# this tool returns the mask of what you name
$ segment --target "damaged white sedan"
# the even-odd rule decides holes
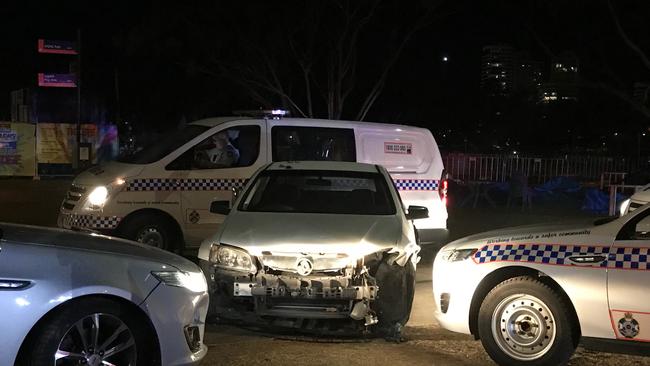
[[[387,337],[399,336],[400,329],[408,320],[414,293],[415,270],[420,249],[411,220],[428,217],[427,208],[413,205],[405,212],[397,192],[387,171],[378,165],[338,162],[285,162],[269,164],[258,171],[232,206],[228,201],[213,201],[211,211],[228,215],[218,232],[202,244],[199,253],[200,263],[211,287],[211,314],[223,319],[238,319],[320,332],[379,330]]]

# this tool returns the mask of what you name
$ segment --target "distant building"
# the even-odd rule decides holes
[[[492,45],[484,46],[482,51],[481,66],[481,90],[484,95],[490,97],[507,97],[511,95],[514,85],[514,50],[511,46],[503,44],[504,45]]]
[[[536,96],[543,81],[543,72],[542,74],[543,62],[532,60],[526,53],[517,53],[514,59],[515,64],[514,67],[514,83],[513,87],[516,92],[530,94]]]
[[[577,56],[570,52],[565,52],[556,57],[552,60],[549,75],[549,81],[542,83],[539,92],[539,103],[550,103],[558,101],[578,101],[579,87],[579,64]]]
[[[542,72],[543,62],[532,60],[527,53],[516,51],[512,46],[505,44],[498,45],[488,45],[483,47],[481,65],[481,86],[482,94],[486,97],[509,97],[516,93],[530,94],[536,96],[543,80],[543,76]]]
[[[10,118],[11,122],[33,122],[32,109],[32,100],[31,96],[30,89],[26,88],[11,91],[11,105]]]

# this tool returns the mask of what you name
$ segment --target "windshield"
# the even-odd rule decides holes
[[[383,176],[378,173],[369,173],[330,171],[265,171],[259,175],[244,197],[239,207],[240,211],[303,213],[344,214],[367,215],[395,215],[395,206],[391,198],[388,186]]]
[[[209,129],[209,127],[197,125],[190,125],[180,130],[174,131],[169,133],[143,149],[126,156],[119,157],[117,161],[125,163],[136,164],[147,164],[155,162],[161,159],[191,140]]]

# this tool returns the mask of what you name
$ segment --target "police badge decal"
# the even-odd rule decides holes
[[[618,323],[618,329],[620,334],[626,338],[633,338],[638,335],[640,330],[640,326],[638,322],[633,318],[632,314],[628,312],[629,313],[625,313],[624,318],[621,318]]]

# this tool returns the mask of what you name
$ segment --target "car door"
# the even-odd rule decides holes
[[[264,120],[247,120],[224,124],[222,128],[189,149],[167,167],[168,171],[181,167],[188,172],[178,183],[181,194],[181,205],[186,246],[189,248],[198,247],[203,239],[213,234],[224,219],[224,215],[210,213],[209,208],[212,201],[221,200],[232,200],[232,189],[241,188],[257,169],[266,162],[266,125]]]
[[[630,219],[619,232],[610,251],[608,261],[608,295],[611,325],[617,339],[633,341],[650,342],[650,209],[646,209],[635,215],[631,215]]]

